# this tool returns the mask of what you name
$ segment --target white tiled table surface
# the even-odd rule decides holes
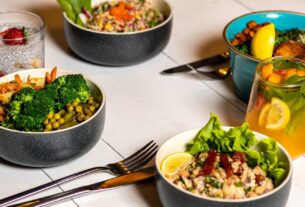
[[[36,169],[19,167],[0,160],[0,199],[61,177],[84,169],[117,161],[130,154],[149,140],[153,139],[160,144],[177,133],[193,128],[202,126],[209,118],[209,112],[218,113],[224,125],[237,125],[243,122],[246,108],[246,104],[238,99],[233,92],[231,79],[216,81],[207,80],[198,74],[163,76],[159,74],[161,70],[209,56],[226,50],[225,44],[222,38],[222,30],[228,21],[240,15],[253,11],[273,9],[298,11],[303,12],[305,8],[305,0],[193,0],[189,1],[181,0],[172,0],[174,11],[174,21],[173,30],[170,42],[163,52],[154,58],[142,64],[130,67],[118,68],[103,67],[85,62],[75,57],[69,49],[64,37],[62,16],[61,11],[55,0],[31,0],[26,1],[16,0],[0,0],[0,10],[23,10],[35,12],[44,18],[47,28],[45,57],[47,67],[59,66],[58,67],[83,73],[99,83],[105,89],[107,100],[107,108],[105,129],[100,141],[89,153],[78,159],[62,166],[45,169]],[[122,206],[126,207],[147,206],[161,206],[154,183],[129,186],[76,199],[57,205],[59,207],[71,207]],[[300,207],[305,205],[305,182],[304,178],[305,166],[305,158],[302,157],[294,161],[293,184],[287,207]],[[38,195],[42,196],[63,191],[79,186],[112,177],[106,174],[96,174],[62,186]]]

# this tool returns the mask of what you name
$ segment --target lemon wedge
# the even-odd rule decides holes
[[[251,42],[251,52],[254,57],[258,59],[263,60],[272,57],[275,41],[275,37],[276,33],[275,32],[275,28],[274,24],[268,24],[268,25],[261,27],[254,36]]]
[[[191,154],[183,152],[178,152],[180,153],[175,153],[168,156],[163,160],[160,167],[165,176],[169,177],[177,172],[177,171],[193,161],[194,157]]]
[[[260,113],[258,121],[259,126],[265,126],[265,128],[273,130],[278,130],[283,128],[286,126],[290,119],[290,112],[289,108],[285,102],[278,98],[274,97],[271,99],[271,103],[266,103],[263,107]]]

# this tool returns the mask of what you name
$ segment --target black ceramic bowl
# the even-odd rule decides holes
[[[105,119],[105,95],[99,86],[88,79],[86,79],[88,85],[92,92],[93,96],[101,100],[101,106],[91,118],[75,126],[61,130],[49,132],[24,132],[5,128],[0,126],[0,157],[10,162],[20,165],[34,167],[49,167],[63,164],[79,157],[88,152],[99,140],[103,131]],[[25,81],[29,74],[32,77],[45,77],[45,73],[51,70],[45,69],[30,69],[0,77],[0,83],[14,80],[14,75],[17,74]],[[65,70],[58,70],[57,74],[59,76],[73,73]]]
[[[291,186],[292,170],[292,161],[287,151],[279,144],[279,160],[288,164],[289,168],[287,176],[282,183],[273,190],[269,192],[257,197],[240,200],[217,199],[213,198],[206,198],[181,189],[167,179],[161,171],[160,166],[165,157],[176,152],[184,152],[186,144],[195,137],[199,130],[200,129],[195,129],[176,135],[164,143],[157,152],[155,164],[156,166],[156,182],[159,196],[164,207],[170,207],[218,207],[285,207],[287,202]],[[265,138],[266,136],[255,132],[256,137],[259,139]],[[229,129],[228,127],[224,127],[224,129]]]
[[[173,14],[170,4],[163,0],[153,0],[153,5],[157,7],[166,17],[165,21],[153,28],[138,32],[116,33],[94,31],[77,25],[68,18],[64,12],[64,28],[66,39],[72,51],[82,58],[88,61],[98,64],[110,66],[124,66],[136,64],[142,62],[151,58],[159,53],[164,49],[168,42],[171,34]]]

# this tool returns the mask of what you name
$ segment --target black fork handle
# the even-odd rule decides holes
[[[22,199],[33,195],[46,190],[52,188],[61,184],[63,184],[76,179],[80,177],[86,176],[86,175],[98,172],[107,172],[112,174],[112,173],[109,167],[96,167],[88,169],[76,173],[50,182],[33,188],[19,193],[5,198],[0,200],[0,207],[4,207],[12,203]]]

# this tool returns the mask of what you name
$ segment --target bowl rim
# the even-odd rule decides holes
[[[42,135],[49,134],[53,134],[62,132],[70,130],[76,128],[89,122],[95,118],[105,106],[106,98],[104,90],[94,81],[90,79],[85,75],[84,74],[73,71],[57,68],[58,71],[63,72],[63,75],[68,74],[82,74],[86,81],[88,81],[92,83],[101,91],[102,97],[102,102],[99,107],[99,108],[89,119],[82,122],[74,126],[63,129],[53,131],[43,132],[42,132],[22,131],[13,129],[5,128],[7,127],[0,126],[0,130],[5,130],[16,133],[23,134],[33,134],[37,135],[42,134]],[[8,76],[12,76],[13,77],[17,74],[23,73],[27,73],[33,77],[34,77],[35,72],[40,71],[51,72],[49,71],[53,69],[45,68],[39,68],[35,69],[26,69],[21,71],[13,72],[15,73],[10,73],[4,76],[0,77],[0,80],[4,79]],[[56,76],[58,77],[62,76],[61,74],[60,76]]]
[[[234,22],[239,19],[243,17],[248,16],[255,14],[272,13],[285,13],[298,15],[303,16],[305,17],[305,13],[295,11],[279,10],[263,10],[261,11],[257,11],[244,14],[237,17],[228,22],[224,28],[222,33],[223,39],[224,39],[227,46],[236,53],[246,58],[247,59],[257,62],[261,62],[262,60],[253,57],[253,56],[243,53],[238,50],[231,44],[230,40],[228,40],[226,36],[226,32],[229,26]]]
[[[175,184],[169,181],[160,170],[160,166],[157,162],[161,159],[159,158],[161,149],[166,148],[166,144],[172,140],[177,139],[180,137],[185,136],[185,134],[192,133],[196,134],[202,128],[194,128],[196,129],[192,129],[185,131],[184,131],[170,138],[163,143],[159,149],[156,155],[155,162],[155,167],[157,171],[157,172],[165,182],[177,190],[188,195],[192,197],[210,201],[212,202],[227,203],[244,203],[258,200],[269,196],[275,193],[287,185],[288,182],[292,176],[293,169],[293,165],[291,157],[288,152],[280,143],[276,142],[279,147],[279,148],[285,155],[288,160],[289,168],[288,174],[282,183],[274,189],[269,192],[266,193],[253,198],[248,198],[236,200],[231,199],[224,199],[205,197],[200,196],[183,189],[178,188]],[[257,136],[264,138],[268,137],[268,136],[252,130],[256,137]],[[223,130],[228,130],[233,127],[229,126],[222,126]],[[190,138],[190,140],[192,139],[194,138]]]
[[[91,33],[107,35],[116,35],[118,36],[131,35],[143,33],[158,29],[158,28],[162,27],[172,20],[173,18],[173,8],[169,2],[170,1],[165,0],[161,0],[164,2],[168,5],[169,9],[169,14],[166,19],[166,20],[156,26],[155,26],[151,28],[139,31],[129,32],[120,32],[122,33],[116,32],[103,32],[90,29],[83,27],[78,25],[68,18],[65,12],[63,12],[64,19],[73,26],[78,28],[84,31],[90,32]]]

